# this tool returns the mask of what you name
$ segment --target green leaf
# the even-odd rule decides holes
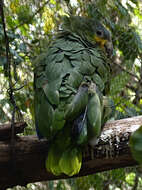
[[[131,150],[133,156],[135,160],[139,162],[141,165],[142,163],[142,126],[140,126],[139,129],[138,129],[131,135],[130,139],[130,143],[129,143]]]

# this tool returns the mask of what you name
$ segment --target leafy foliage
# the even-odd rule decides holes
[[[57,30],[60,29],[61,23],[61,16],[67,14],[89,16],[98,19],[107,26],[112,33],[112,38],[115,50],[112,64],[113,76],[111,80],[111,93],[110,95],[114,102],[117,111],[114,115],[113,119],[118,118],[130,117],[142,114],[142,84],[141,80],[142,76],[142,43],[141,39],[142,23],[142,5],[141,1],[135,0],[78,0],[74,1],[68,0],[62,0],[58,1],[52,0],[30,0],[26,1],[14,0],[4,0],[5,5],[4,9],[6,26],[10,49],[10,57],[12,72],[12,82],[15,90],[14,93],[16,102],[23,114],[25,121],[29,124],[24,134],[31,134],[35,133],[33,118],[33,67],[33,59],[42,52],[54,37]],[[142,179],[138,169],[121,169],[81,178],[44,183],[29,184],[25,189],[76,189],[90,190],[88,188],[97,189],[129,189],[135,185],[137,180],[138,182],[137,189],[141,189],[142,183]],[[1,18],[0,21],[0,75],[0,123],[10,121],[12,112],[11,103],[9,100],[8,92],[9,86],[8,86],[6,54],[4,35]],[[23,189],[20,187],[15,187],[15,189]]]
[[[142,125],[139,129],[134,132],[130,139],[130,145],[133,157],[141,164],[142,164]]]

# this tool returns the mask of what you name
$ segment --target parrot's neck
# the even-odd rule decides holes
[[[77,31],[79,32],[75,31],[71,31],[67,29],[65,30],[61,30],[58,32],[57,39],[59,36],[59,38],[63,37],[64,38],[66,36],[71,36],[69,35],[77,37],[80,41],[82,43],[86,46],[92,48],[96,48],[100,49],[97,43],[95,43],[95,41],[92,42],[91,38],[88,36],[84,34],[84,32]]]

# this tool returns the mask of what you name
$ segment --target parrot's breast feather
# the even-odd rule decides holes
[[[61,129],[65,123],[64,112],[66,107],[72,100],[82,82],[94,82],[101,93],[105,88],[105,83],[108,83],[109,77],[109,67],[106,61],[106,57],[101,55],[101,51],[97,47],[89,46],[87,42],[75,34],[68,34],[66,35],[60,35],[52,44],[47,50],[47,52],[43,54],[41,59],[38,60],[35,70],[35,93],[38,93],[35,97],[35,105],[37,110],[35,114],[38,114],[37,118],[39,118],[39,113],[41,116],[41,112],[44,112],[43,108],[48,110],[47,116],[49,112],[50,117],[49,121],[44,124],[42,123],[41,131],[45,132],[46,131],[52,131],[51,126],[47,127],[53,123],[53,129],[57,122]],[[46,103],[45,105],[40,98],[40,97],[44,97],[42,98]],[[44,121],[44,116],[46,119],[45,113],[41,117]]]

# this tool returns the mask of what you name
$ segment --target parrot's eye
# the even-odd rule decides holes
[[[98,30],[97,29],[96,33],[98,36],[102,36],[103,35],[102,31]]]

